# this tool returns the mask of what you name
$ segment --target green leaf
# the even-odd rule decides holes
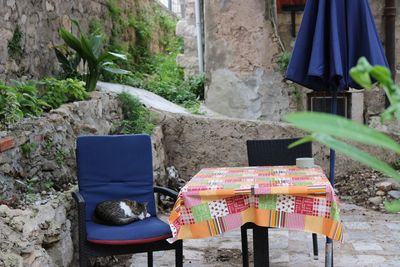
[[[124,54],[117,53],[111,52],[109,52],[107,53],[115,57],[116,58],[124,60],[127,60],[127,56]]]
[[[92,48],[89,42],[89,41],[85,35],[81,34],[80,38],[83,54],[80,55],[85,58],[87,61],[89,65],[97,65],[97,59],[92,50]]]
[[[311,136],[308,136],[304,137],[297,141],[293,143],[288,146],[289,149],[305,143],[311,142],[315,139]]]
[[[336,115],[314,112],[296,112],[298,113],[293,113],[286,116],[285,120],[291,123],[295,126],[301,129],[312,132],[326,134],[349,140],[353,140],[362,143],[374,146],[386,148],[400,154],[400,145],[388,136],[376,130],[361,124]]]
[[[89,41],[90,46],[92,51],[96,58],[98,58],[101,52],[102,48],[102,37],[101,35],[97,35],[95,36],[91,36],[90,40]]]
[[[124,75],[129,74],[132,72],[125,70],[121,69],[112,67],[105,67],[107,66],[103,67],[104,70],[114,74],[119,74]]]
[[[63,39],[66,44],[78,53],[82,55],[83,53],[83,51],[81,43],[78,38],[77,38],[72,34],[63,28],[60,28],[59,33],[60,37]]]
[[[392,82],[391,73],[389,69],[385,67],[378,65],[371,68],[370,73],[373,78],[381,83],[387,84],[391,82]]]
[[[393,178],[400,181],[400,174],[389,165],[385,162],[381,161],[367,153],[353,146],[346,143],[340,141],[327,134],[314,133],[312,136],[315,140],[355,160],[360,162]]]
[[[62,66],[64,68],[68,68],[70,67],[70,63],[68,59],[61,51],[61,50],[56,47],[54,47],[54,50],[57,58],[59,62]]]
[[[350,75],[354,81],[361,85],[361,86],[365,88],[370,89],[372,85],[372,82],[369,73],[372,67],[364,56],[358,60],[358,61],[357,65],[350,70]]]
[[[76,19],[70,18],[70,20],[72,23],[73,24],[78,28],[79,32],[82,32],[81,28],[79,23]]]
[[[385,202],[384,204],[387,211],[392,213],[396,213],[400,212],[400,199],[398,200],[397,200],[390,202]]]

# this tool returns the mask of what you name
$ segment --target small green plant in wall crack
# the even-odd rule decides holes
[[[65,162],[67,153],[62,149],[57,149],[55,156],[55,160],[58,165],[61,166],[65,165]]]
[[[8,41],[8,47],[7,45],[8,51],[8,53],[9,57],[15,60],[16,60],[20,59],[24,51],[23,48],[22,41],[23,37],[23,33],[19,25],[17,25],[15,29],[12,37],[11,40]]]
[[[32,154],[36,149],[38,146],[37,144],[32,142],[30,142],[22,144],[20,148],[21,148],[22,153],[24,156],[28,156]]]

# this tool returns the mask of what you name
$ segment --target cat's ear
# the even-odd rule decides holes
[[[143,204],[146,208],[148,204],[148,202],[145,202]]]

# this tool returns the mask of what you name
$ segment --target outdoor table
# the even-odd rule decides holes
[[[185,239],[204,238],[219,235],[231,230],[238,229],[246,223],[251,222],[262,227],[284,228],[291,230],[300,230],[324,235],[329,238],[339,241],[343,240],[342,229],[337,198],[329,181],[320,167],[308,168],[301,168],[294,166],[264,166],[262,167],[239,167],[205,168],[198,173],[182,188],[169,218],[169,222],[173,236],[169,241],[173,242],[178,239]],[[265,266],[268,261],[265,254],[259,252],[269,248],[265,247],[261,249],[254,249],[254,265]],[[253,236],[253,239],[266,238],[261,234]],[[261,239],[254,244],[265,244]]]

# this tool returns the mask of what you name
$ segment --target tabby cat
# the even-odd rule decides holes
[[[140,203],[136,201],[125,199],[122,200],[111,200],[105,201],[100,203],[96,206],[93,218],[95,222],[103,224],[114,225],[125,225],[137,220],[142,220],[151,216],[147,211],[147,203]]]

